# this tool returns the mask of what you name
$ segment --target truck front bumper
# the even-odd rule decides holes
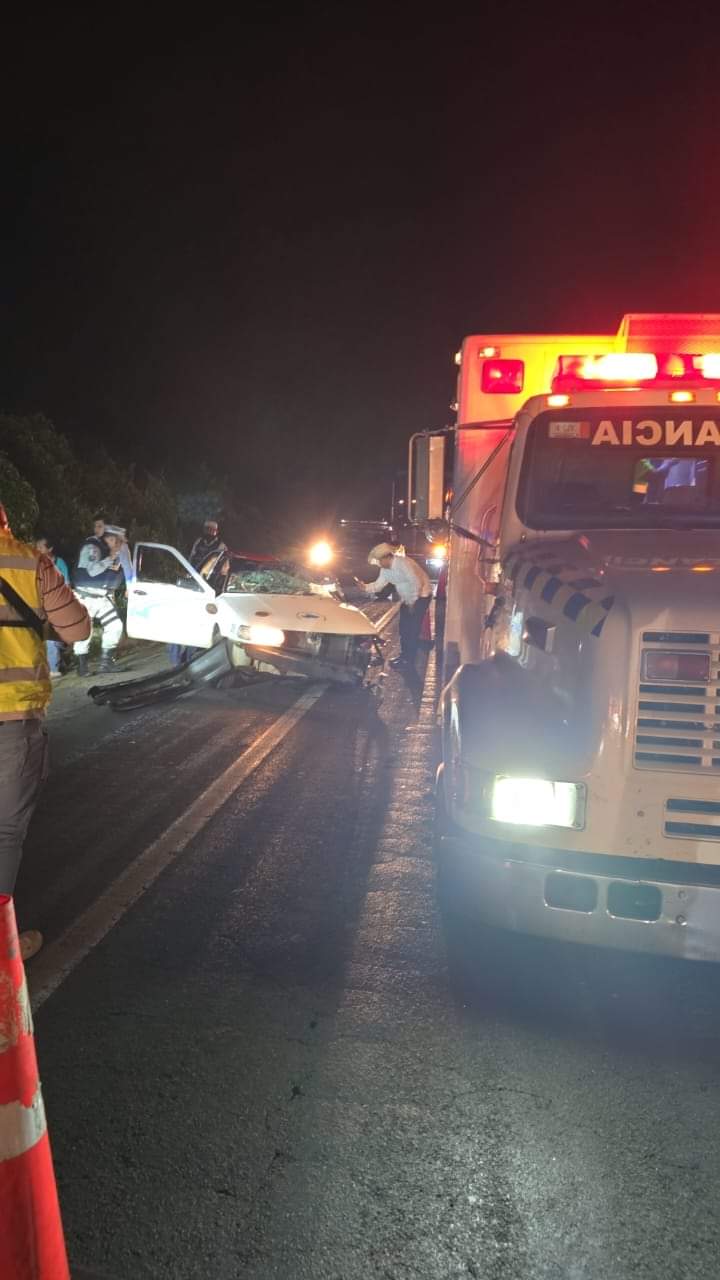
[[[455,835],[440,836],[439,853],[442,861],[461,873],[465,901],[470,903],[478,919],[490,925],[560,940],[695,960],[720,961],[720,869],[665,863],[659,876],[657,861],[648,866],[648,876],[639,862],[599,855],[570,855],[545,849],[530,849],[528,859],[517,857],[518,846]],[[701,882],[705,871],[710,883]]]

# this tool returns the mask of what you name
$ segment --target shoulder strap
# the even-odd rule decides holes
[[[14,589],[10,584],[0,577],[0,592],[11,606],[18,612],[23,620],[23,624],[34,631],[41,640],[44,636],[44,623],[35,611]]]

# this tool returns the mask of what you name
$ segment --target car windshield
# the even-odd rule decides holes
[[[263,561],[237,556],[231,556],[228,576],[225,591],[229,593],[284,595],[304,595],[313,594],[310,580],[299,566],[291,562]]]
[[[518,513],[525,524],[532,529],[711,527],[720,528],[720,420],[704,417],[702,412],[667,413],[657,406],[650,409],[615,411],[615,417],[599,410],[541,414],[530,427],[518,494]]]

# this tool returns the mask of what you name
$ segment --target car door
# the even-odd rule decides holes
[[[135,548],[133,562],[135,573],[134,581],[128,585],[127,630],[129,636],[141,639],[204,648],[211,646],[217,622],[217,608],[214,591],[175,548],[163,544],[138,543]]]

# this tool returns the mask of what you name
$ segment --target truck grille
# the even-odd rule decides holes
[[[720,802],[699,800],[668,799],[665,805],[664,834],[676,838],[685,838],[695,840],[707,840],[720,841]]]
[[[720,634],[693,632],[645,632],[642,638],[643,650],[667,650],[710,654],[710,676],[707,684],[698,682],[673,682],[651,683],[640,679],[635,726],[634,762],[636,767],[644,769],[668,769],[692,772],[716,770],[720,773],[720,695],[719,690]]]

